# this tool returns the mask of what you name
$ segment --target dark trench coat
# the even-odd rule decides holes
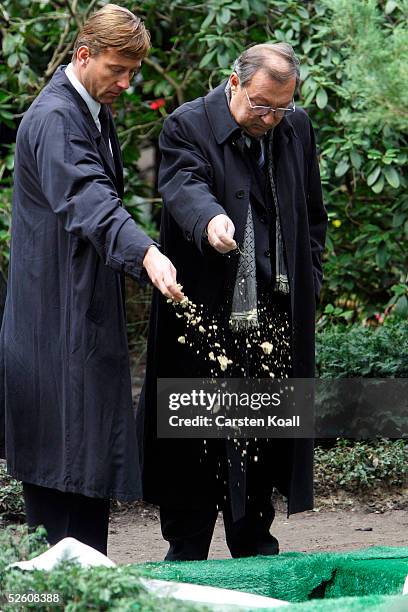
[[[121,154],[110,111],[109,116],[112,157],[85,103],[69,82],[61,66],[24,116],[17,136],[12,217],[12,239],[7,298],[1,335],[2,383],[0,406],[6,412],[5,453],[10,474],[26,482],[94,497],[113,497],[127,501],[141,496],[136,435],[132,404],[124,303],[124,273],[144,282],[142,263],[145,251],[154,242],[142,232],[122,206],[123,182]]]
[[[236,273],[237,258],[220,255],[209,247],[203,248],[202,234],[210,219],[220,213],[228,214],[236,228],[235,239],[241,245],[250,198],[257,191],[252,174],[243,158],[243,139],[241,131],[229,112],[224,89],[225,84],[221,84],[205,97],[185,104],[175,111],[165,122],[160,141],[162,156],[159,184],[164,203],[161,231],[161,245],[175,265],[186,295],[197,303],[203,304],[207,314],[229,311]],[[321,259],[328,219],[323,204],[313,128],[305,112],[298,108],[295,113],[281,121],[274,134],[274,150],[276,154],[276,181],[291,293],[292,343],[293,377],[314,377],[314,354],[315,308],[322,281]],[[156,439],[156,381],[158,377],[197,377],[204,375],[199,360],[188,347],[177,342],[177,337],[184,333],[183,323],[160,295],[155,291],[151,315],[146,378],[139,406],[138,415],[144,498],[148,501],[165,505],[188,508],[200,507],[208,501],[215,486],[213,469],[203,458],[202,441]],[[269,480],[288,498],[288,512],[293,513],[313,508],[313,440],[274,440],[272,456],[264,464],[258,482]],[[257,256],[269,247],[269,230],[262,207],[253,206]]]

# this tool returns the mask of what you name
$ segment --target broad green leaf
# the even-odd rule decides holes
[[[220,18],[221,22],[225,25],[230,22],[231,14],[229,8],[224,7],[221,12],[221,16]]]
[[[309,19],[309,14],[307,10],[304,7],[300,6],[296,9],[299,16],[304,19],[307,20]]]
[[[349,163],[345,160],[341,160],[337,165],[335,169],[335,176],[339,178],[345,174],[349,168]]]
[[[307,39],[306,41],[302,43],[302,48],[305,54],[308,54],[311,49],[312,45],[312,43],[310,39]]]
[[[317,93],[316,98],[316,102],[318,107],[321,109],[325,108],[327,104],[328,100],[328,96],[326,90],[322,88],[320,88]]]
[[[350,153],[350,159],[352,164],[355,169],[359,170],[361,166],[362,162],[362,158],[360,154],[357,151],[353,150]]]
[[[217,59],[218,63],[221,68],[227,68],[229,67],[231,63],[230,56],[225,50],[219,50],[217,53]]]
[[[385,14],[389,15],[390,14],[393,12],[398,5],[396,1],[394,0],[387,0],[385,7]]]
[[[10,68],[12,68],[16,67],[17,64],[19,59],[17,54],[16,53],[12,53],[7,59],[7,63]]]
[[[313,77],[309,76],[308,76],[302,84],[302,88],[301,86],[303,96],[304,95],[307,95],[312,94],[312,99],[314,98],[315,92],[317,88],[317,84]]]
[[[391,289],[395,296],[407,295],[407,285],[402,283],[400,283],[398,284],[393,286]]]
[[[393,219],[392,224],[394,228],[400,227],[404,222],[407,217],[407,214],[403,212],[396,212],[393,217]]]
[[[214,11],[210,11],[207,16],[202,23],[200,29],[202,30],[200,31],[206,30],[213,21],[215,16],[215,12]]]
[[[387,261],[388,257],[386,245],[385,241],[381,241],[378,246],[376,254],[376,262],[379,268],[383,268],[385,265]]]
[[[345,310],[347,311],[343,311],[340,316],[346,320],[351,320],[355,314],[355,311],[351,310]]]
[[[382,157],[382,156],[381,152],[375,149],[370,149],[368,152],[367,157],[370,159],[381,159]]]
[[[376,166],[372,172],[368,175],[367,180],[367,185],[370,186],[374,184],[378,178],[378,175],[379,177],[381,171],[381,167],[380,166]]]
[[[383,172],[387,181],[393,188],[397,189],[400,185],[400,177],[398,173],[395,168],[391,166],[388,166],[383,169]]]
[[[384,185],[384,177],[382,173],[379,178],[375,184],[372,187],[373,192],[377,194],[382,192]]]
[[[9,55],[15,50],[16,46],[16,40],[14,36],[10,34],[6,34],[4,37],[2,45],[3,51],[5,56]]]
[[[309,66],[306,64],[302,64],[300,67],[300,80],[304,81],[307,77],[309,74]]]
[[[217,51],[216,47],[215,49],[213,49],[204,55],[199,65],[199,68],[203,68],[208,65],[215,55]]]
[[[14,155],[8,155],[5,160],[7,170],[11,171],[14,167]]]
[[[408,300],[406,296],[401,296],[397,301],[394,310],[395,314],[396,314],[402,317],[407,317],[408,315]]]
[[[10,112],[6,110],[4,110],[0,108],[0,117],[5,120],[7,119],[11,120],[14,119],[14,115]]]

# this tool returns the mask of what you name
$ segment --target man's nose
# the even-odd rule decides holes
[[[278,124],[280,120],[280,118],[277,114],[272,111],[267,114],[260,117],[265,125],[265,126],[270,127],[274,126]]]
[[[129,88],[130,84],[130,79],[129,75],[123,75],[116,81],[117,86],[124,90]]]

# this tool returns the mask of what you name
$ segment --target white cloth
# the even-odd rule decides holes
[[[72,561],[77,562],[82,566],[87,567],[98,566],[115,567],[116,564],[103,554],[89,546],[71,537],[68,537],[63,539],[44,553],[28,561],[16,562],[8,566],[8,568],[15,567],[25,570],[32,570],[36,569],[49,571],[64,561]]]
[[[158,597],[173,598],[185,601],[201,603],[207,606],[212,610],[244,610],[267,609],[277,608],[289,605],[289,602],[272,598],[234,590],[218,588],[193,584],[141,578],[141,583],[145,588]]]

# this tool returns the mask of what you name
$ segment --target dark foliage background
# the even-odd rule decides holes
[[[154,180],[145,182],[138,171],[138,160],[143,150],[156,144],[164,117],[184,101],[203,94],[229,73],[234,58],[249,44],[267,41],[287,41],[293,45],[302,63],[302,81],[297,102],[307,109],[318,134],[322,178],[330,219],[330,229],[325,264],[326,279],[322,295],[321,322],[365,320],[391,307],[397,316],[406,317],[408,312],[406,281],[407,260],[408,202],[406,173],[408,112],[407,72],[408,68],[407,0],[318,0],[311,2],[300,0],[211,0],[205,3],[189,0],[146,0],[137,7],[151,32],[153,48],[132,88],[118,101],[115,110],[126,166],[126,204],[151,233],[156,233],[160,199],[154,188]],[[74,0],[4,0],[0,5],[2,56],[0,67],[0,120],[1,124],[0,195],[0,265],[4,274],[7,269],[14,131],[22,114],[59,65],[68,62],[74,37],[89,13],[105,2]],[[134,4],[126,0],[120,3],[134,10]]]

